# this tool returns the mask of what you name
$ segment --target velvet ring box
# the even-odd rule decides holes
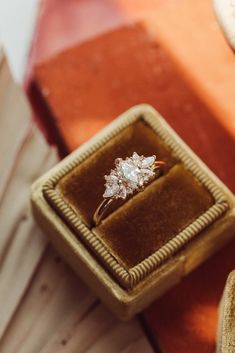
[[[235,353],[235,269],[229,275],[227,279],[226,283],[222,297],[219,308],[219,314],[217,338],[217,348],[216,353]]]
[[[45,175],[35,182],[32,188],[32,204],[35,218],[61,254],[72,267],[95,292],[112,310],[120,319],[128,319],[166,291],[218,249],[232,237],[235,222],[234,199],[232,194],[175,133],[158,113],[149,105],[139,105],[127,111],[94,137],[71,154]],[[94,212],[102,200],[104,189],[104,175],[109,173],[114,166],[114,160],[119,157],[124,158],[131,155],[135,151],[141,155],[149,156],[155,154],[157,158],[166,162],[165,173],[151,183],[141,192],[115,207],[100,225],[94,228],[92,220]]]

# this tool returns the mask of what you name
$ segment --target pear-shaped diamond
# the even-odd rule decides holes
[[[156,157],[154,156],[149,156],[151,157],[146,157],[142,160],[141,165],[142,168],[146,168],[152,166],[156,159]]]
[[[141,159],[141,155],[140,157],[135,151],[132,156],[132,159],[135,164],[138,165],[140,164],[142,157]]]
[[[118,184],[112,184],[110,185],[106,185],[106,189],[103,195],[103,197],[111,197],[118,193],[120,187],[119,186]]]

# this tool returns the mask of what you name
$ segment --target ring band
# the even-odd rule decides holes
[[[135,192],[139,192],[144,190],[145,186],[151,182],[154,179],[161,175],[166,162],[157,160],[155,155],[147,157],[141,156],[134,152],[132,156],[125,159],[119,158],[115,159],[115,169],[112,169],[109,175],[105,175],[105,179],[106,181],[105,185],[106,189],[103,195],[104,199],[99,206],[95,212],[93,219],[95,226],[99,225],[103,219],[107,211],[110,207],[113,202],[118,199],[126,199],[127,197]]]

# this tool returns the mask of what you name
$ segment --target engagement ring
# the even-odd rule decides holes
[[[115,159],[115,169],[112,169],[109,175],[105,175],[105,185],[106,189],[103,195],[104,199],[96,211],[93,218],[95,226],[99,225],[104,217],[107,210],[115,200],[120,199],[125,199],[129,196],[136,192],[143,191],[146,185],[148,184],[154,179],[160,175],[166,162],[156,160],[156,156],[155,155],[147,157],[141,156],[134,152],[132,156],[125,159],[119,158]]]

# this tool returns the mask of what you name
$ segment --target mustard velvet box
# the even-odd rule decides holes
[[[32,205],[35,218],[60,253],[79,275],[119,318],[128,319],[181,280],[188,273],[216,251],[232,237],[235,223],[234,198],[232,194],[176,134],[159,114],[149,105],[140,105],[129,110],[119,117],[93,138],[71,154],[50,171],[34,183],[32,190]],[[144,190],[118,205],[97,227],[93,226],[93,214],[103,198],[104,186],[104,175],[109,173],[114,166],[114,160],[119,157],[124,158],[131,155],[135,151],[141,155],[150,156],[155,154],[158,159],[166,162],[165,173],[149,184]]]
[[[235,269],[229,275],[227,279],[225,287],[221,301],[219,309],[219,313],[217,341],[217,348],[216,353],[235,353]]]

